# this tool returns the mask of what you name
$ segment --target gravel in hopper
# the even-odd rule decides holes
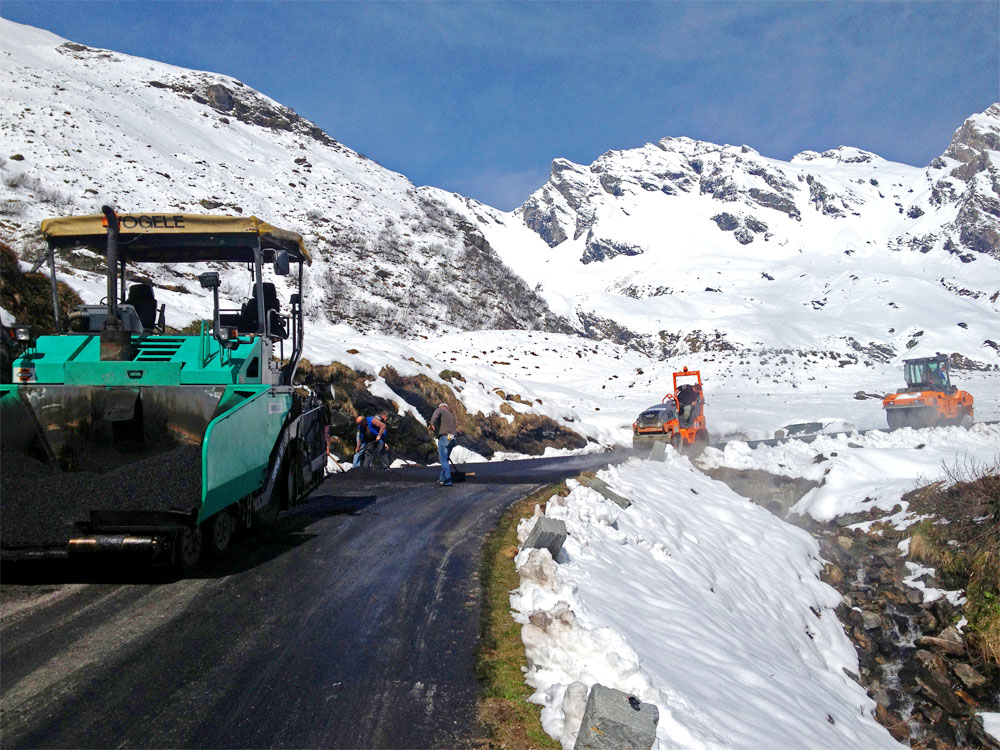
[[[4,548],[61,546],[80,532],[75,523],[89,520],[91,510],[189,511],[201,505],[201,446],[180,446],[153,454],[123,454],[112,448],[89,446],[77,458],[79,467],[108,465],[112,453],[117,454],[114,468],[100,472],[91,470],[61,471],[55,462],[42,462],[17,450],[5,450],[0,458],[0,537]],[[88,461],[87,451],[100,455]]]

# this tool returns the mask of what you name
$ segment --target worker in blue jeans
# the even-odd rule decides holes
[[[356,450],[353,461],[353,467],[358,467],[362,465],[367,468],[371,466],[376,455],[384,447],[386,426],[388,416],[387,412],[383,411],[372,417],[357,416],[356,421],[358,429],[356,437]]]
[[[441,469],[438,485],[443,486],[453,486],[449,459],[451,451],[456,444],[455,437],[457,430],[457,424],[454,416],[446,403],[441,403],[433,413],[428,428],[436,435]]]

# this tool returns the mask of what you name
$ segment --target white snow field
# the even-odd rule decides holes
[[[858,674],[857,656],[834,611],[841,596],[817,577],[822,565],[816,541],[806,532],[780,519],[697,470],[688,459],[669,449],[664,463],[635,460],[597,475],[634,504],[625,511],[593,490],[573,482],[567,498],[552,497],[544,514],[565,521],[569,536],[555,563],[547,550],[522,550],[516,558],[522,585],[510,596],[530,664],[525,677],[542,709],[543,728],[567,750],[574,747],[589,689],[598,682],[658,706],[657,748],[880,748],[901,747],[874,718],[875,703],[843,670]],[[977,425],[971,430],[944,428],[821,438],[809,444],[795,442],[751,451],[740,444],[706,451],[705,464],[769,471],[824,481],[792,509],[824,520],[876,506],[887,509],[901,505],[893,519],[904,528],[908,520],[902,493],[928,482],[946,478],[950,469],[1000,463],[1000,425]],[[960,592],[924,591],[925,600],[945,594],[960,602]],[[995,732],[998,714],[984,714],[984,723]],[[932,571],[916,569],[910,585],[924,589],[919,574]],[[527,518],[518,531],[523,542],[534,520]],[[812,459],[821,453],[830,459],[817,465]]]
[[[855,398],[859,390],[871,395],[892,392],[904,385],[901,366],[861,361],[840,365],[836,360],[771,353],[709,352],[661,361],[610,342],[596,342],[579,336],[535,331],[474,331],[405,341],[386,336],[359,333],[345,326],[313,327],[307,331],[305,356],[316,364],[337,361],[375,375],[387,364],[405,376],[420,373],[444,383],[439,374],[445,369],[460,372],[467,382],[457,384],[456,395],[470,412],[497,413],[502,402],[519,411],[529,410],[547,416],[603,445],[631,445],[631,423],[644,408],[659,402],[672,387],[672,373],[686,366],[701,373],[707,403],[705,411],[712,440],[772,438],[776,429],[791,422],[841,418],[861,430],[887,427],[880,398]],[[952,371],[952,382],[973,394],[977,421],[1000,421],[1000,371]],[[495,391],[518,394],[531,405],[501,399]],[[378,394],[403,400],[386,389]],[[375,388],[387,388],[379,378]]]

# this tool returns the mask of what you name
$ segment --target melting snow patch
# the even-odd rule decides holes
[[[986,713],[984,712],[977,715],[981,717],[985,731],[1000,742],[1000,712]]]
[[[911,574],[903,578],[903,582],[912,588],[922,591],[924,602],[932,602],[944,597],[956,608],[962,607],[967,602],[962,590],[952,591],[930,587],[920,579],[926,576],[934,576],[935,569],[922,566],[906,560],[905,565]]]

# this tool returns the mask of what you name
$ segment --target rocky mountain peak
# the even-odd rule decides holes
[[[1000,102],[993,105],[984,112],[970,117],[956,131],[949,146],[943,155],[962,163],[951,171],[951,175],[966,182],[973,180],[978,173],[989,172],[994,193],[1000,193],[997,187],[1000,164]]]
[[[938,245],[969,263],[984,256],[1000,261],[1000,103],[994,103],[986,111],[970,116],[956,131],[949,146],[940,157],[934,159],[926,170],[927,180],[932,186],[929,201],[930,207],[943,215],[953,215],[935,230],[915,236],[909,241],[923,249]]]
[[[663,355],[760,345],[753,316],[735,312],[784,306],[793,299],[852,350],[883,362],[926,345],[922,338],[931,329],[944,349],[956,347],[956,333],[941,328],[938,314],[912,330],[898,321],[897,310],[923,310],[931,298],[940,311],[971,301],[982,326],[969,343],[978,362],[993,361],[1000,353],[990,321],[1000,312],[1000,266],[995,265],[999,208],[996,199],[996,105],[961,127],[951,148],[926,168],[895,163],[855,146],[797,153],[789,162],[766,157],[751,147],[713,144],[686,137],[670,137],[632,149],[607,151],[586,167],[561,158],[553,164],[552,176],[512,216],[543,243],[539,250],[517,254],[530,262],[513,265],[541,284],[554,309],[575,309],[575,324],[597,337],[605,336],[650,353]],[[836,309],[848,317],[861,309],[871,309],[865,321],[829,318]],[[955,323],[963,337],[976,326],[963,319]],[[976,261],[990,266],[964,270]]]
[[[825,160],[832,162],[846,164],[866,164],[884,160],[876,154],[854,147],[840,146],[835,149],[830,149],[821,153],[810,150],[800,152],[791,158],[791,163],[812,162],[819,160]]]

